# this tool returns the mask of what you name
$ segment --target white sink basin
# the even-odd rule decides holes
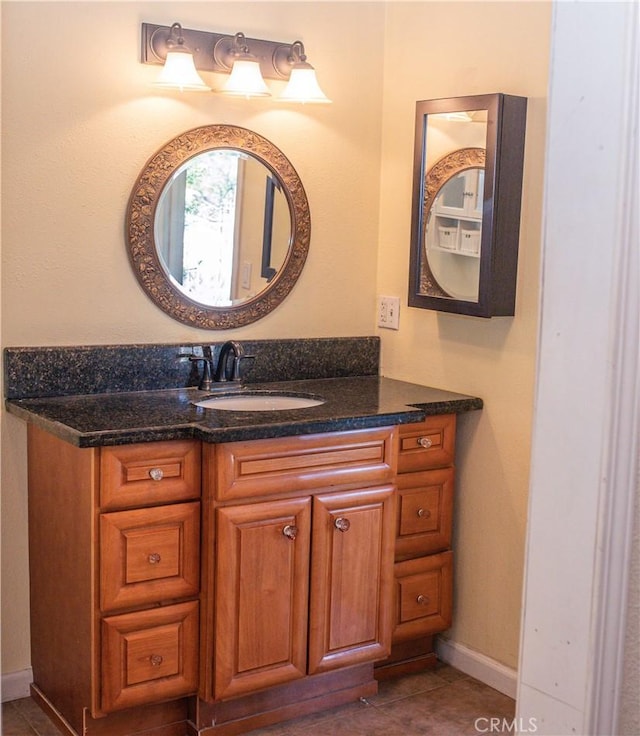
[[[270,393],[259,393],[254,393],[214,396],[193,403],[197,406],[211,409],[231,411],[267,411],[301,409],[317,406],[325,402],[321,399],[300,395],[289,395]]]

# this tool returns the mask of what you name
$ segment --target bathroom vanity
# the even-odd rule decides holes
[[[105,736],[203,734],[235,734],[375,694],[378,679],[434,664],[433,635],[450,627],[452,604],[452,523],[456,414],[482,408],[481,399],[359,373],[360,368],[341,368],[342,375],[249,384],[248,389],[318,396],[323,403],[309,408],[278,411],[221,411],[195,406],[205,393],[194,387],[84,393],[83,386],[53,386],[65,373],[62,367],[46,388],[28,387],[18,398],[20,366],[35,356],[18,349],[5,355],[9,411],[28,421],[30,562],[33,695],[66,733]]]

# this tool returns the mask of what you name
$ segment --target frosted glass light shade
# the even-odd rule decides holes
[[[161,87],[192,91],[210,91],[210,87],[207,86],[198,73],[195,67],[192,54],[186,51],[180,50],[168,51],[165,63],[159,76],[154,85]]]
[[[272,95],[262,76],[258,60],[240,58],[235,60],[230,76],[220,91],[225,94],[249,97],[253,97],[258,96],[262,97]]]
[[[331,103],[319,86],[314,68],[305,62],[302,62],[295,65],[291,71],[289,81],[285,89],[278,99],[282,101],[304,103]]]

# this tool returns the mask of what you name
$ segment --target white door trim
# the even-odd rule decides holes
[[[622,666],[633,502],[637,496],[640,351],[640,279],[638,261],[638,113],[638,4],[579,1],[570,3],[556,2],[553,8],[542,266],[542,294],[520,665],[518,687],[518,716],[524,724],[534,717],[538,734],[614,734],[616,727]]]

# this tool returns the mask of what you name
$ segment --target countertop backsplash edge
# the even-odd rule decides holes
[[[185,343],[41,347],[8,347],[4,349],[3,362],[5,399],[14,399],[186,388],[198,384],[197,364],[178,356],[193,353],[201,356],[203,345],[211,345],[215,358],[225,340]],[[297,380],[378,375],[380,362],[380,339],[375,336],[358,337],[265,339],[261,340],[239,340],[247,355],[255,356],[243,379],[248,383],[258,383]]]

